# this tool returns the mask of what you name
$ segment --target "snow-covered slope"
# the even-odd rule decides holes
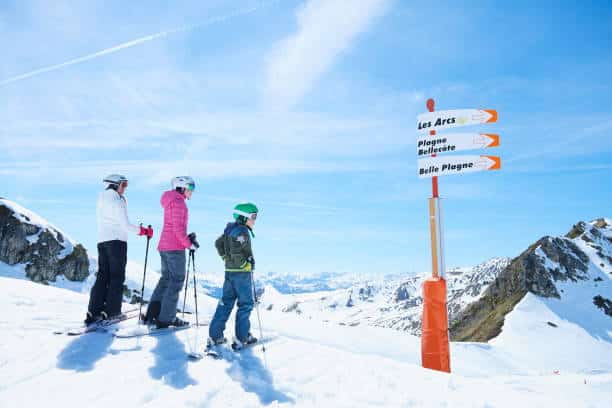
[[[262,311],[265,335],[270,338],[265,358],[259,346],[237,355],[230,352],[224,360],[187,361],[185,352],[202,348],[206,330],[193,330],[152,338],[118,340],[104,332],[75,337],[52,335],[51,330],[78,322],[87,301],[87,295],[16,279],[0,278],[0,329],[2,333],[0,350],[0,406],[101,407],[164,406],[233,407],[284,406],[313,407],[429,406],[481,407],[553,406],[557,407],[604,406],[612,399],[612,345],[595,339],[578,326],[562,322],[548,306],[535,297],[524,299],[498,339],[490,344],[463,343],[451,344],[452,375],[421,369],[419,338],[396,330],[365,326],[345,327],[276,311]],[[202,294],[202,315],[210,314],[216,302]],[[531,325],[542,318],[560,323],[557,328]],[[571,345],[572,353],[563,347]]]
[[[416,335],[420,334],[422,309],[422,283],[426,276],[420,275],[402,279],[369,280],[356,283],[345,289],[308,293],[282,294],[270,285],[267,286],[262,299],[266,307],[315,319],[334,322],[342,325],[355,326],[361,324],[392,328],[409,332]],[[467,305],[478,299],[485,289],[510,262],[510,258],[494,258],[472,268],[456,268],[448,272],[447,277],[449,317],[452,321],[455,315]]]

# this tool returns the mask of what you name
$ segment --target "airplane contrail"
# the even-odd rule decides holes
[[[252,7],[238,10],[226,15],[212,18],[205,22],[197,24],[185,26],[156,33],[126,42],[117,45],[97,52],[80,57],[61,63],[41,68],[2,80],[0,80],[0,86],[6,85],[39,75],[45,73],[53,71],[69,66],[81,63],[107,55],[128,48],[150,41],[180,32],[187,31],[221,22],[238,16],[252,13],[262,7],[275,2],[279,0],[273,0],[275,1],[265,2]]]

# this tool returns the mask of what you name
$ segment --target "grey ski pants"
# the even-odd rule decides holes
[[[161,277],[150,299],[151,302],[157,301],[161,301],[161,308],[158,320],[162,322],[171,322],[175,320],[180,291],[183,287],[186,271],[186,259],[185,250],[179,250],[175,251],[160,251],[161,263]]]

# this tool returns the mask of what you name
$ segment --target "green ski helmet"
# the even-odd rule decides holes
[[[252,203],[240,203],[235,206],[233,212],[233,216],[236,221],[240,221],[245,221],[250,218],[255,220],[259,211],[256,205]],[[245,217],[242,220],[241,217]]]

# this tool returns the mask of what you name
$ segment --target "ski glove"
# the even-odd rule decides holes
[[[200,246],[198,242],[196,237],[196,233],[193,232],[188,235],[188,237],[189,239],[192,244],[190,248],[190,250],[194,251],[198,249]]]
[[[141,225],[140,224],[140,229],[138,235],[141,236],[147,236],[149,239],[153,237],[154,231],[153,233],[153,228],[151,227],[146,228]]]
[[[247,260],[247,262],[249,262],[251,266],[250,271],[251,269],[251,271],[255,269],[255,260],[253,256],[250,256]]]

